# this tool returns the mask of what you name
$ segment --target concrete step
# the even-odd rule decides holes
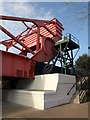
[[[18,90],[4,90],[3,93],[3,95],[6,95],[2,97],[4,98],[4,100],[10,101],[8,102],[13,102],[19,104],[21,104],[27,106],[32,107],[43,110],[49,108],[63,104],[68,103],[69,103],[70,100],[72,96],[62,96],[62,97],[58,95],[56,95],[54,91],[34,91]],[[7,97],[5,96],[7,95]]]
[[[69,103],[71,98],[72,98],[72,95],[76,92],[76,88],[73,88],[73,89],[70,94],[71,95],[67,95],[68,92],[73,85],[76,81],[74,76],[59,74],[46,74],[48,75],[43,75],[37,76],[34,78],[36,79],[31,82],[31,79],[29,82],[29,80],[23,83],[23,81],[19,81],[17,88],[19,89],[14,90],[4,89],[3,92],[3,100],[16,103],[18,104],[22,104],[23,105],[32,107],[43,110],[49,108],[60,105],[64,104]]]

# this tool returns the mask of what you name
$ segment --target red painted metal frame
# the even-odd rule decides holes
[[[7,52],[2,52],[3,66],[2,69],[2,75],[5,76],[21,77],[25,78],[34,77],[35,61],[41,62],[45,62],[49,61],[49,60],[53,54],[54,50],[54,42],[59,40],[62,38],[62,34],[63,28],[61,23],[55,18],[50,21],[46,20],[40,20],[25,18],[16,17],[8,16],[0,16],[0,20],[7,20],[16,21],[20,21],[25,25],[26,29],[24,30],[16,36],[11,33],[10,32],[10,31],[5,28],[4,27],[0,25],[0,29],[7,35],[12,39],[5,40],[0,42],[2,44],[6,46],[6,50]],[[9,53],[8,50],[10,47],[14,47],[20,51],[19,55],[17,55]],[[33,56],[29,59],[26,57],[28,52],[29,53],[33,54],[31,55]],[[27,23],[28,22],[32,22],[33,24],[32,26],[28,26]],[[22,49],[15,45],[18,43],[22,46]],[[15,63],[14,67],[13,65],[13,60]],[[22,67],[26,65],[28,67]],[[7,70],[9,67],[9,71]],[[6,57],[7,59],[7,60],[5,59]],[[23,58],[22,56],[23,54]],[[5,72],[4,70],[5,68]],[[23,72],[20,72],[21,71]]]
[[[55,41],[60,40],[62,37],[62,32],[63,28],[61,23],[55,18],[54,19],[50,21],[46,20],[39,20],[33,19],[23,18],[8,16],[0,16],[0,19],[3,20],[4,20],[21,21],[26,27],[26,29],[19,34],[20,35],[15,36],[11,34],[11,33],[2,26],[0,26],[0,29],[6,34],[10,37],[11,37],[11,39],[3,41],[1,43],[6,46],[6,50],[7,52],[9,48],[12,47],[12,46],[21,51],[20,54],[25,55],[23,56],[27,56],[27,54],[28,52],[32,54],[34,56],[35,55],[35,57],[32,57],[34,58],[32,59],[36,58],[35,59],[37,62],[37,56],[36,54],[40,54],[40,49],[43,53],[45,59],[46,55],[44,51],[43,52],[43,48],[45,48],[43,44],[43,41],[47,41],[44,39],[48,37],[51,38],[51,43],[48,44],[52,44],[52,48],[53,46],[52,40]],[[31,22],[35,25],[29,26],[24,22]],[[21,49],[15,45],[18,43],[22,46],[22,49]],[[43,61],[44,62],[50,59],[51,55],[50,53],[50,56],[48,55],[48,59]],[[41,61],[41,59],[38,59],[38,61],[42,62]],[[47,44],[48,49],[51,45],[50,46],[48,45]],[[50,41],[50,39],[48,40]],[[46,52],[48,53],[48,51]],[[26,32],[28,33],[25,33]],[[53,54],[53,51],[52,52]]]
[[[21,78],[34,78],[35,65],[35,61],[33,61],[29,59],[26,57],[18,55],[3,51],[0,50],[0,55],[2,55],[2,69],[0,71],[0,76],[16,77]]]

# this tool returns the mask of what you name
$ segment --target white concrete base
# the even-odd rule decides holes
[[[60,74],[56,73],[58,74],[50,74],[37,76],[36,75],[35,80],[32,81],[32,82],[28,80],[24,82],[25,81],[20,81],[17,87],[19,89],[15,90],[3,90],[3,100],[10,101],[8,102],[13,102],[18,104],[22,104],[23,105],[32,107],[43,110],[49,108],[60,105],[67,103],[69,103],[71,99],[73,94],[76,92],[76,88],[72,89],[71,93],[69,94],[71,95],[67,95],[68,92],[73,85],[76,81],[74,76]],[[23,88],[23,90],[18,90],[22,88]]]

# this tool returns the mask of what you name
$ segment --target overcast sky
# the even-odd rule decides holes
[[[88,17],[86,16],[88,12],[88,3],[86,2],[74,2],[70,3],[62,2],[45,2],[40,3],[42,2],[37,3],[39,2],[31,3],[33,2],[27,2],[27,0],[23,0],[23,2],[2,2],[2,4],[0,4],[0,6],[2,9],[1,14],[5,15],[9,15],[14,16],[23,17],[39,19],[46,19],[50,20],[54,18],[54,17],[58,19],[63,25],[64,29],[63,34],[70,33],[74,35],[78,40],[79,38],[80,44],[80,50],[77,57],[83,54],[84,53],[88,53]],[[8,22],[4,21],[3,23],[2,21],[2,25],[11,31],[11,33],[15,34],[15,35],[19,33],[23,28],[22,24],[18,23],[16,24],[12,22]],[[0,35],[1,36],[0,39],[1,41],[4,37],[6,40],[6,37],[2,32]]]

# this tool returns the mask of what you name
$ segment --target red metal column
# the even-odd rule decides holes
[[[40,37],[40,26],[38,26],[37,31],[37,36],[36,47],[36,51],[37,53],[39,49]]]

